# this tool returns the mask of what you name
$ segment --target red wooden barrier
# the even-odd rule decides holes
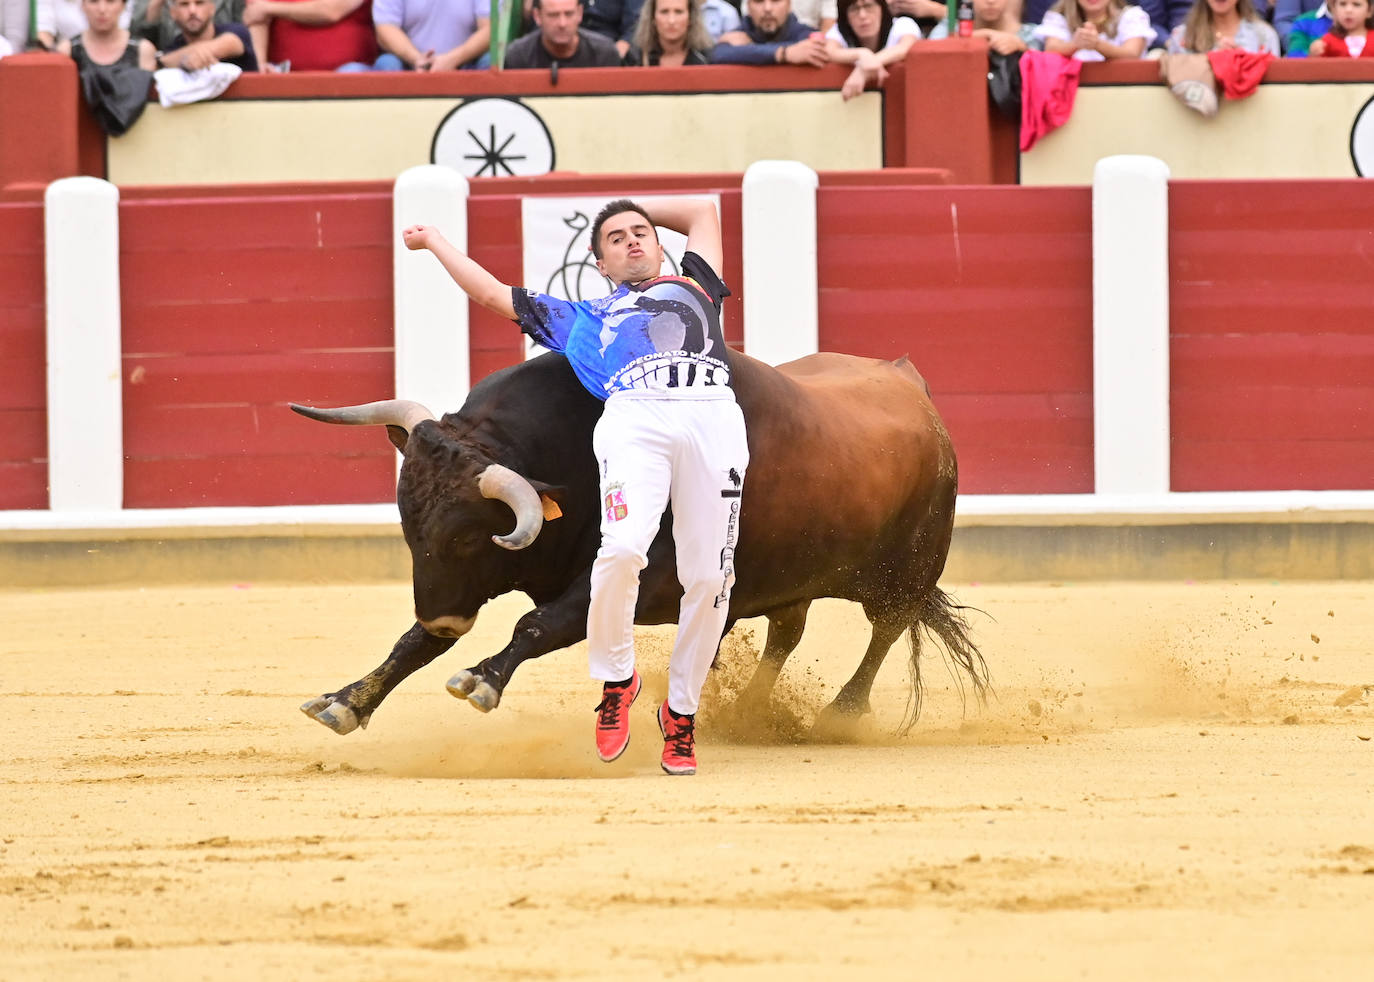
[[[324,426],[299,418],[284,408],[288,400],[325,405],[362,402],[388,396],[393,388],[391,202],[389,185],[377,184],[370,191],[339,194],[313,189],[197,193],[175,197],[134,196],[121,202],[121,276],[124,364],[125,506],[160,507],[387,501],[394,494],[394,452],[375,432]]]
[[[0,330],[0,509],[34,509],[47,507],[47,451],[44,227],[42,202],[0,203]]]
[[[1374,489],[1374,297],[1367,286],[1374,261],[1374,184],[1357,179],[1313,182],[1173,182],[1170,189],[1170,252],[1172,485],[1175,490]]]
[[[818,203],[821,349],[892,359],[907,353],[927,380],[952,435],[961,461],[960,490],[973,493],[1090,492],[1093,488],[1091,235],[1089,190],[1045,188],[868,188],[821,186]]]

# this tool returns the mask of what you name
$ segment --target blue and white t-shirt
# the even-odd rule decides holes
[[[519,327],[539,344],[566,355],[580,383],[602,401],[617,391],[691,389],[730,385],[730,374],[720,318],[721,300],[731,292],[699,255],[688,251],[682,261],[683,277],[662,276],[634,284],[622,284],[607,297],[584,301],[568,301],[516,287],[511,293]]]

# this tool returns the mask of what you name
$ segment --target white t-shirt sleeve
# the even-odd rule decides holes
[[[1034,37],[1041,40],[1050,39],[1057,39],[1063,41],[1069,41],[1073,39],[1064,16],[1058,12],[1048,11],[1044,16],[1041,23],[1034,32]]]
[[[820,20],[838,19],[838,0],[821,0],[820,7]]]
[[[908,36],[914,36],[918,42],[922,39],[920,28],[915,20],[907,17],[898,17],[893,20],[885,46],[892,47],[902,38]]]
[[[1116,37],[1108,39],[1111,43],[1119,45],[1127,41],[1138,37],[1146,39],[1147,44],[1153,40],[1155,32],[1150,22],[1149,15],[1139,6],[1131,5],[1126,7],[1118,21]]]
[[[846,48],[849,46],[840,32],[837,24],[830,27],[826,34],[826,41],[833,41]]]

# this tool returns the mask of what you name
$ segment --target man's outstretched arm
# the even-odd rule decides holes
[[[708,200],[695,198],[680,198],[652,203],[647,206],[650,217],[656,225],[687,235],[687,250],[694,252],[702,258],[718,276],[722,274],[723,252],[720,224],[714,204]]]
[[[483,267],[452,245],[437,229],[430,226],[415,225],[403,230],[402,237],[407,248],[416,251],[427,249],[435,255],[454,280],[472,300],[489,310],[511,320],[517,319],[512,300],[512,288],[499,280]]]

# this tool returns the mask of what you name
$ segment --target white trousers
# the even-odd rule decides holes
[[[678,578],[683,588],[678,631],[669,666],[669,708],[680,714],[696,713],[703,685],[724,629],[734,577],[734,550],[739,534],[740,493],[749,456],[742,413],[729,390],[675,390],[670,394],[654,392],[620,392],[609,397],[592,442],[600,471],[601,545],[592,569],[588,632],[591,677],[612,682],[630,678],[634,669],[634,617],[641,573],[667,504],[672,504]]]

